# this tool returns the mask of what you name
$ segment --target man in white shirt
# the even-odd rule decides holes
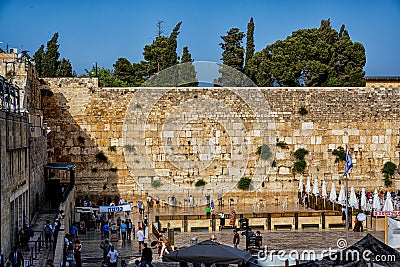
[[[143,233],[142,228],[139,228],[136,234],[137,240],[138,240],[139,248],[139,252],[141,252],[141,244],[145,243],[144,242],[144,231]]]
[[[109,251],[107,256],[109,259],[109,267],[117,267],[118,253],[114,248],[114,246],[111,246],[110,251]]]

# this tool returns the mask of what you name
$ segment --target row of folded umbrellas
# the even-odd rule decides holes
[[[348,202],[349,207],[358,209],[359,208],[363,210],[368,210],[372,209],[382,211],[394,211],[392,199],[390,192],[387,192],[386,199],[383,207],[380,202],[378,191],[375,188],[372,204],[372,206],[367,200],[365,189],[366,188],[362,188],[360,199],[360,207],[358,199],[356,195],[354,187],[351,187]],[[308,178],[305,187],[305,191],[308,195],[311,193],[316,196],[320,196],[325,199],[329,199],[333,203],[337,203],[341,205],[346,205],[346,195],[345,190],[343,184],[337,197],[335,184],[336,183],[332,182],[331,190],[328,198],[326,182],[324,180],[322,183],[322,190],[321,195],[319,192],[318,179],[314,180],[313,186],[311,189],[311,183],[310,178]],[[304,188],[303,181],[303,177],[300,177],[299,186],[298,188],[301,194]]]

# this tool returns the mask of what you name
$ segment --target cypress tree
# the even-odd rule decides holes
[[[44,45],[42,44],[39,49],[35,52],[34,57],[36,71],[38,72],[39,77],[42,77],[43,71],[43,65],[44,49]]]
[[[59,45],[57,42],[58,37],[58,33],[56,32],[50,41],[48,41],[46,51],[44,55],[43,60],[42,76],[45,77],[56,77],[57,68],[58,68],[59,61],[58,61],[60,54],[58,51]]]
[[[246,74],[248,74],[247,67],[248,63],[253,56],[255,51],[254,38],[254,22],[252,16],[247,26],[247,30],[246,39],[247,37],[246,44],[245,65],[245,70]]]

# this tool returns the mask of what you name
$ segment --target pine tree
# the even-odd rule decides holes
[[[58,68],[59,61],[58,61],[60,54],[58,51],[59,45],[57,42],[58,37],[58,33],[56,32],[50,41],[48,41],[46,51],[43,58],[42,75],[44,77],[56,77],[57,68]]]
[[[220,36],[223,42],[219,44],[223,50],[222,56],[221,61],[222,59],[224,65],[220,65],[219,71],[222,75],[220,77],[214,80],[214,84],[221,86],[247,86],[246,81],[242,75],[240,75],[243,70],[244,56],[244,49],[242,45],[242,40],[246,35],[237,28],[232,28],[228,31],[226,36]]]
[[[225,65],[232,67],[240,71],[244,70],[243,69],[244,57],[244,49],[242,45],[242,40],[246,35],[237,28],[233,28],[228,31],[226,36],[221,36],[221,40],[225,41],[219,44],[223,50],[222,57],[221,59]]]
[[[148,70],[147,72],[149,77],[154,74],[158,73],[162,70],[177,64],[178,62],[178,56],[176,51],[177,47],[177,38],[179,34],[179,30],[181,25],[180,21],[174,28],[169,37],[163,36],[158,36],[154,42],[150,45],[145,45],[143,54]]]
[[[246,39],[247,37],[246,44],[245,65],[245,73],[248,74],[247,67],[248,63],[251,59],[253,56],[255,51],[254,38],[254,23],[253,18],[251,18],[247,26],[247,30]]]
[[[43,43],[37,51],[36,51],[34,55],[35,67],[39,77],[42,77],[43,71],[43,64],[44,50],[44,46]]]
[[[294,32],[284,40],[280,40],[272,44],[267,46],[261,51],[255,54],[246,67],[254,80],[258,86],[309,86],[313,87],[320,86],[364,86],[365,82],[363,69],[366,62],[365,50],[364,46],[360,43],[352,41],[344,25],[340,29],[339,33],[331,27],[329,19],[327,20],[322,20],[319,28],[305,29],[298,30]]]
[[[63,57],[59,63],[58,62],[58,67],[56,73],[56,77],[73,77],[75,76],[73,71],[72,66],[70,61],[64,58]]]
[[[196,71],[194,65],[191,63],[195,60],[193,60],[191,55],[187,46],[183,47],[183,50],[181,58],[181,63],[187,63],[178,65],[179,71],[179,86],[183,86],[196,87],[198,86],[198,84],[196,76]]]

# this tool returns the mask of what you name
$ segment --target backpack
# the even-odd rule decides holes
[[[45,234],[51,234],[52,232],[52,230],[49,224],[47,224],[44,226],[44,230]]]

